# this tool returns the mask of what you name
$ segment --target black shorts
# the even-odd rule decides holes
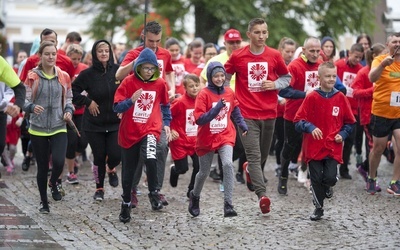
[[[380,137],[387,137],[393,130],[400,129],[400,118],[395,119],[391,119],[373,115],[371,115],[371,118],[370,123],[372,135],[379,138]]]

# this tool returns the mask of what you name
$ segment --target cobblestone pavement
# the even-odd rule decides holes
[[[106,178],[104,202],[95,202],[92,197],[95,188],[88,163],[79,170],[80,185],[63,184],[67,194],[61,202],[54,202],[49,196],[51,214],[44,215],[38,213],[39,197],[35,179],[36,167],[32,166],[28,172],[22,172],[20,165],[22,160],[20,156],[16,161],[18,167],[14,175],[7,175],[4,168],[0,167],[2,178],[0,192],[0,228],[0,249],[10,249],[14,246],[22,248],[28,245],[43,249],[49,248],[82,249],[315,249],[400,249],[399,229],[400,219],[399,212],[400,198],[393,197],[385,191],[392,172],[392,166],[383,157],[379,172],[379,180],[383,191],[373,196],[365,194],[363,181],[354,168],[355,158],[350,159],[354,163],[350,167],[353,180],[340,180],[334,189],[334,197],[325,203],[325,215],[321,221],[316,222],[310,221],[309,217],[313,210],[310,192],[293,178],[288,181],[288,196],[280,196],[277,192],[277,179],[274,174],[275,157],[270,157],[265,168],[265,174],[269,181],[267,188],[271,201],[271,212],[266,215],[261,214],[255,194],[247,190],[246,185],[235,183],[234,204],[238,217],[223,218],[223,193],[219,191],[219,183],[208,179],[203,190],[200,203],[201,213],[199,217],[193,219],[187,211],[188,203],[186,196],[189,174],[181,176],[177,188],[172,188],[169,184],[169,164],[167,165],[163,191],[169,202],[168,206],[160,211],[152,211],[147,196],[146,187],[139,186],[143,193],[139,198],[139,206],[132,210],[132,221],[126,224],[119,222],[121,185],[116,188],[110,187]],[[7,218],[15,223],[5,223]]]

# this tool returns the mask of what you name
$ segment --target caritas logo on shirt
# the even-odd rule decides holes
[[[154,101],[156,97],[156,91],[142,91],[142,93],[138,100],[135,102],[133,112],[133,118],[134,122],[141,123],[146,123],[152,112],[152,110],[154,106]]]
[[[186,122],[185,131],[187,136],[197,136],[197,130],[198,126],[195,122],[194,113],[194,109],[186,109]]]
[[[247,66],[248,68],[248,88],[250,92],[259,92],[264,91],[260,88],[262,87],[262,82],[263,80],[267,80],[268,72],[268,63],[266,62],[249,62]]]
[[[222,108],[219,113],[210,123],[210,131],[212,134],[216,134],[222,132],[226,127],[227,129],[228,119],[228,114],[230,107],[230,103],[228,102],[227,101],[225,107]],[[216,106],[217,102],[214,102],[212,105],[213,107]]]

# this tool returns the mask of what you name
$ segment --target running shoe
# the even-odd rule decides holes
[[[398,196],[400,196],[400,180],[397,180],[395,183],[391,184],[390,183],[387,189],[387,191],[388,193],[393,195],[397,197]]]
[[[246,183],[249,190],[253,192],[255,191],[254,185],[253,185],[251,180],[250,175],[247,169],[248,165],[248,162],[245,162],[242,167],[243,167],[243,172],[245,173],[246,179]]]
[[[98,188],[98,190],[97,188],[93,197],[94,200],[97,201],[103,201],[104,199],[104,189],[102,188]]]
[[[270,203],[271,203],[269,198],[265,196],[262,196],[259,201],[259,206],[261,210],[262,213],[265,214],[270,212]]]

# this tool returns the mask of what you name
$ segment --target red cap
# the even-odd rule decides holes
[[[229,29],[224,35],[224,40],[227,41],[240,41],[242,40],[241,35],[239,31],[234,29]]]

